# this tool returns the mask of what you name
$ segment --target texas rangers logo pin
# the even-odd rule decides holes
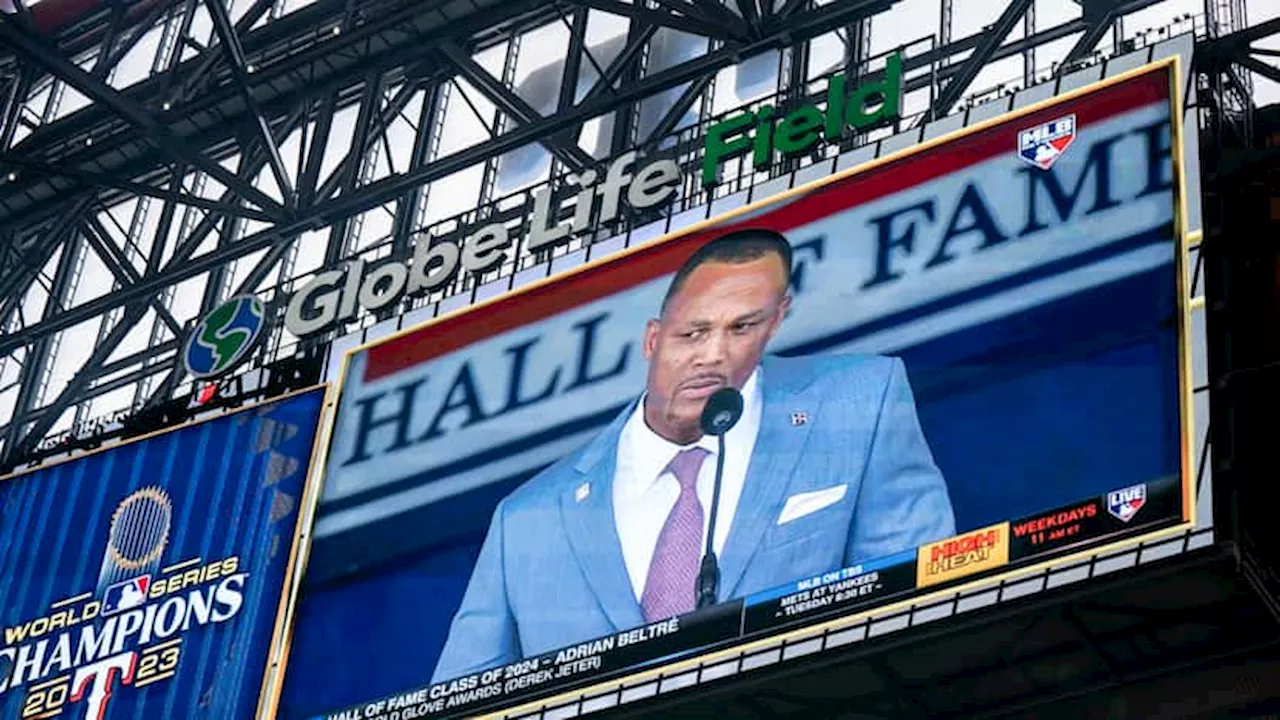
[[[1023,160],[1044,170],[1048,170],[1061,157],[1076,138],[1076,116],[1072,114],[1018,132],[1018,154]]]
[[[1107,493],[1107,506],[1109,513],[1121,521],[1126,523],[1136,515],[1145,504],[1147,496],[1147,488],[1145,483],[1117,490]]]

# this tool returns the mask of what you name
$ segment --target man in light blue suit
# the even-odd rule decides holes
[[[827,355],[786,359],[762,355],[789,309],[791,249],[784,237],[770,231],[746,230],[724,236],[700,248],[674,276],[658,317],[646,325],[643,349],[649,365],[646,391],[590,443],[538,474],[499,503],[432,680],[444,681],[694,610],[696,578],[708,528],[717,443],[701,433],[699,419],[707,398],[726,384],[740,390],[744,398],[744,415],[727,434],[722,487],[713,542],[720,563],[719,602],[784,585],[799,579],[907,550],[955,534],[954,517],[946,486],[924,439],[903,364],[898,359],[861,355]]]

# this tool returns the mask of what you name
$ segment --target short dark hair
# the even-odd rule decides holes
[[[661,312],[665,313],[672,299],[684,285],[688,277],[697,267],[710,262],[741,264],[753,261],[770,254],[778,255],[784,269],[784,289],[790,285],[792,265],[792,248],[784,236],[777,232],[761,228],[753,228],[731,232],[707,243],[694,252],[676,272],[662,301]]]

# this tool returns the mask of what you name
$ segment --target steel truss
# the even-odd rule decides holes
[[[835,32],[845,44],[845,71],[869,77],[871,18],[892,9],[898,0],[355,0],[321,0],[280,18],[275,0],[254,0],[236,18],[220,0],[119,0],[54,30],[39,12],[65,0],[46,0],[38,7],[1,16],[0,105],[0,397],[6,391],[4,363],[20,365],[14,415],[0,425],[0,453],[11,463],[42,441],[72,407],[84,421],[89,399],[136,383],[135,407],[166,402],[185,381],[175,350],[190,321],[233,292],[273,293],[292,279],[294,258],[324,229],[326,265],[351,255],[353,239],[370,213],[387,212],[393,219],[388,251],[402,251],[430,220],[424,216],[430,184],[477,165],[486,167],[481,204],[495,199],[492,180],[503,155],[535,142],[550,151],[552,176],[579,171],[635,146],[655,147],[697,107],[705,118],[716,72],[763,53],[780,50],[779,98],[798,102],[810,72],[808,42]],[[1033,79],[1036,47],[1065,38],[1078,38],[1058,72],[1092,53],[1121,17],[1160,0],[1085,1],[1081,17],[1054,27],[1036,28],[1030,0],[1013,0],[994,23],[975,35],[952,38],[950,0],[941,0],[942,36],[905,59],[909,89],[930,88],[930,116],[945,115],[970,95],[980,71],[995,60],[1022,55]],[[563,23],[570,31],[565,56],[553,109],[544,113],[510,87],[515,52],[546,52],[502,44],[546,23]],[[448,102],[473,102],[463,83],[497,109],[485,139],[462,150],[440,153],[441,122]],[[96,341],[56,394],[47,398],[48,367],[64,331],[104,317]],[[120,59],[156,28],[160,33],[153,73],[124,91],[109,84],[109,74]],[[596,58],[585,40],[588,10],[629,18],[625,41],[611,58]],[[70,87],[93,104],[59,119],[30,117],[23,104],[37,92],[65,92]],[[674,30],[705,43],[705,53],[660,68],[649,61],[655,37]],[[348,107],[356,114],[350,149],[334,169],[321,167],[335,117]],[[77,283],[87,257],[111,273],[112,288],[96,297],[77,298]],[[181,282],[208,276],[198,312],[177,313],[168,306]],[[415,134],[407,162],[392,163],[389,129],[408,121]],[[578,142],[583,123],[610,118],[612,138],[593,152]],[[655,125],[640,135],[641,104],[669,90],[673,95]],[[143,322],[152,327],[146,349],[115,357],[123,338]],[[1243,18],[1214,16],[1214,39],[1225,53]],[[187,37],[197,16],[212,23],[212,42],[206,47]],[[113,228],[104,210],[131,201],[135,216]],[[500,71],[484,67],[478,55],[505,46],[508,60]],[[283,148],[290,136],[302,137],[296,167],[290,167]],[[1233,61],[1268,76],[1252,57]],[[33,291],[45,298],[38,308],[26,307]],[[586,76],[596,78],[582,93],[574,91]],[[1026,32],[1018,40],[1008,38],[1020,22]]]

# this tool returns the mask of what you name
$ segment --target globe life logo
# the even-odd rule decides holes
[[[188,339],[183,355],[186,370],[193,377],[199,379],[220,375],[234,368],[248,356],[261,335],[266,323],[264,306],[261,300],[250,294],[230,298],[213,310],[196,325]]]

